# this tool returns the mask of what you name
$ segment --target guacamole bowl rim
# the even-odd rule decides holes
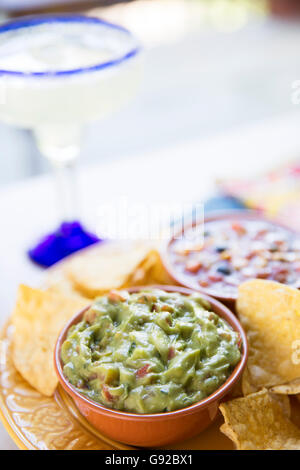
[[[215,401],[220,401],[224,396],[228,394],[233,387],[240,379],[247,362],[248,356],[248,344],[246,334],[240,322],[230,309],[217,300],[201,292],[200,293],[201,297],[210,303],[213,312],[217,314],[227,322],[239,335],[241,356],[240,360],[225,382],[207,397],[184,408],[180,408],[174,411],[146,414],[133,413],[109,408],[87,397],[78,391],[67,379],[63,373],[63,366],[61,358],[61,347],[66,338],[70,327],[81,321],[85,312],[90,308],[91,304],[86,307],[72,317],[66,324],[61,331],[56,342],[54,353],[54,365],[60,383],[66,392],[73,398],[82,402],[89,407],[92,412],[96,412],[108,416],[118,416],[125,420],[135,420],[139,422],[148,421],[159,421],[167,418],[178,418],[181,416],[189,415],[206,408]],[[185,295],[189,295],[194,293],[199,294],[195,289],[166,285],[158,285],[154,285],[131,287],[132,288],[119,289],[132,293],[147,289],[160,289],[169,292],[177,292]]]

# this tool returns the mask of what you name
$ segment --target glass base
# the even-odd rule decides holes
[[[100,241],[102,241],[96,235],[86,231],[79,221],[75,221],[71,222],[63,222],[56,231],[47,235],[34,247],[27,252],[32,261],[44,267],[49,267],[71,254],[75,252]]]

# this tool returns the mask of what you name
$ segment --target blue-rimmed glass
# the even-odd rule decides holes
[[[96,241],[97,237],[85,231],[75,218],[74,207],[78,192],[75,187],[74,166],[80,150],[81,131],[88,122],[105,116],[118,108],[132,96],[138,78],[138,58],[140,49],[138,43],[128,30],[122,27],[97,18],[78,15],[44,15],[27,17],[0,25],[0,120],[32,130],[41,153],[46,156],[56,170],[57,190],[62,210],[62,224],[56,232],[45,237],[39,245],[28,253],[38,263],[49,266],[66,255]],[[30,37],[32,31],[38,32],[42,29],[53,36],[55,30],[62,38],[69,33],[74,35],[74,44],[84,38],[79,36],[86,34],[99,44],[103,43],[109,52],[103,59],[77,66],[76,61],[70,67],[62,65],[56,69],[50,66],[42,69],[1,66],[1,49],[7,55],[14,46],[13,41],[23,34],[24,40]],[[60,53],[59,48],[54,50],[54,55]],[[39,54],[43,49],[39,45]],[[8,47],[8,41],[12,41]]]

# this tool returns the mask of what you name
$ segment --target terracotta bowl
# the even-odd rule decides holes
[[[235,302],[237,298],[237,293],[234,295],[224,293],[223,295],[213,291],[213,289],[198,286],[191,276],[185,275],[178,271],[172,262],[169,255],[169,251],[172,244],[178,236],[190,228],[196,228],[197,222],[184,227],[170,239],[162,250],[161,255],[164,266],[170,277],[179,285],[198,291],[215,298],[228,306],[231,310],[235,310]],[[296,231],[282,224],[273,221],[265,217],[256,211],[248,210],[240,210],[236,210],[215,212],[205,217],[204,224],[207,223],[220,220],[252,220],[263,221],[275,226],[280,227],[288,231],[292,234],[300,236]],[[300,286],[300,282],[293,287],[299,288]]]
[[[95,402],[79,393],[68,381],[64,376],[61,358],[61,347],[67,335],[69,328],[80,321],[88,307],[74,316],[65,326],[59,336],[55,348],[54,358],[55,368],[60,382],[66,392],[72,397],[83,416],[97,429],[114,440],[135,446],[146,447],[155,447],[162,446],[193,437],[209,426],[217,415],[219,403],[231,390],[240,379],[247,360],[248,350],[246,336],[238,320],[228,308],[208,296],[203,294],[203,298],[209,301],[213,311],[226,320],[234,330],[238,332],[240,337],[242,355],[240,361],[225,383],[210,396],[188,407],[171,412],[152,414],[137,414],[110,409]],[[188,295],[196,291],[173,286],[148,286],[128,289],[131,292],[136,292],[144,288],[155,287],[171,292],[177,292]]]

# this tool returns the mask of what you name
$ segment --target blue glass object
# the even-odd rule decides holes
[[[101,241],[97,236],[85,230],[81,223],[77,221],[72,222],[63,222],[56,231],[46,236],[39,242],[37,246],[29,250],[28,254],[32,261],[44,267],[49,267],[51,266],[65,257],[75,252],[100,241]]]
[[[237,210],[246,209],[246,207],[243,203],[242,201],[237,198],[230,196],[222,195],[218,195],[216,196],[211,198],[204,202],[204,209],[205,213],[214,212],[212,211],[230,210],[239,209]]]

